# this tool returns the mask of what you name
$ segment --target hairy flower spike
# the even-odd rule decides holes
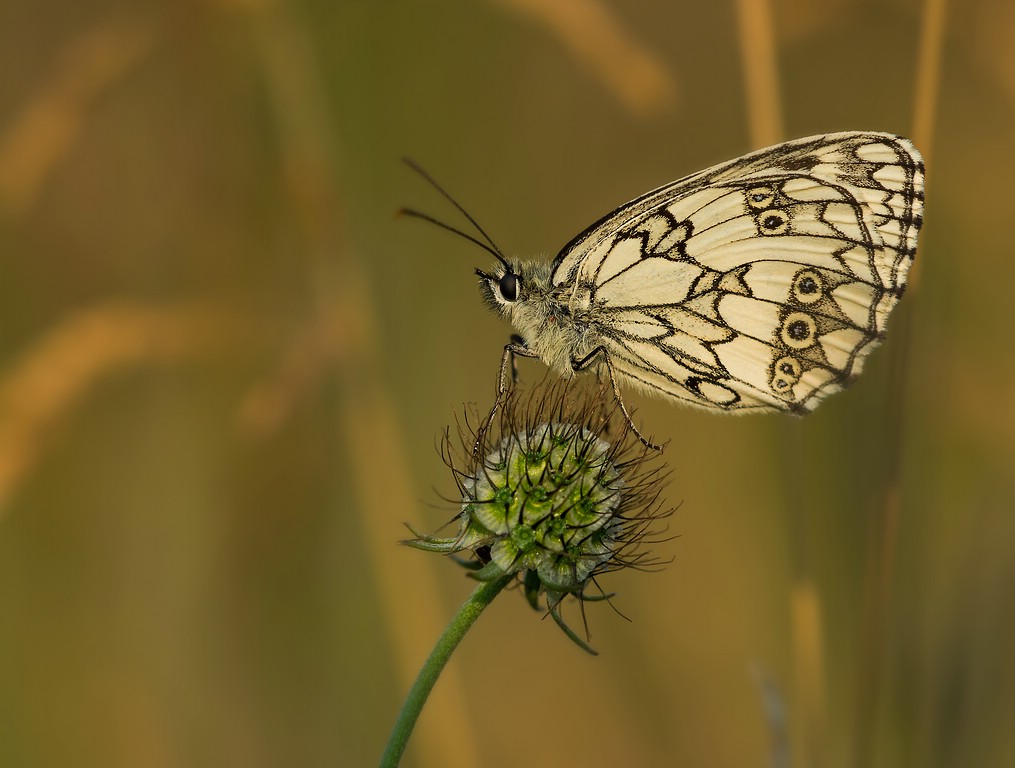
[[[657,453],[635,438],[624,419],[613,419],[613,409],[604,409],[602,393],[574,389],[578,384],[558,380],[535,387],[523,398],[513,389],[501,409],[497,435],[459,428],[461,449],[454,452],[447,434],[443,443],[445,460],[453,470],[462,496],[456,537],[443,538],[415,533],[415,538],[404,543],[421,549],[449,553],[471,551],[476,558],[474,577],[487,581],[517,574],[531,603],[537,607],[539,594],[545,594],[548,611],[569,636],[587,650],[592,650],[562,622],[557,607],[568,594],[587,601],[586,588],[601,574],[622,567],[649,567],[659,564],[640,548],[653,534],[652,523],[670,513],[660,511],[658,496],[665,473],[654,466]],[[609,432],[613,422],[621,424],[616,435]]]

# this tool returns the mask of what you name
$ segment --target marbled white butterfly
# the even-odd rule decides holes
[[[847,386],[860,372],[866,357],[882,341],[887,318],[903,292],[922,220],[924,171],[920,155],[908,140],[883,132],[844,132],[801,139],[769,147],[675,181],[618,208],[575,237],[550,263],[508,260],[469,216],[500,263],[492,272],[477,271],[485,301],[514,325],[521,338],[506,347],[500,387],[511,355],[537,357],[564,376],[589,369],[608,374],[619,400],[618,383],[700,407],[729,411],[810,411],[826,396]]]

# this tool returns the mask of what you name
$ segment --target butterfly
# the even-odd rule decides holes
[[[486,239],[486,243],[414,211],[407,211],[463,235],[492,253],[499,263],[491,272],[476,270],[485,302],[513,325],[519,334],[505,349],[500,378],[513,355],[536,357],[564,376],[591,369],[608,376],[626,418],[619,388],[629,387],[693,406],[727,412],[810,412],[823,398],[848,386],[860,373],[866,358],[884,337],[886,321],[904,291],[922,221],[924,168],[920,155],[909,140],[884,132],[842,132],[800,139],[769,147],[677,180],[615,209],[572,239],[550,263],[509,260],[465,211],[452,201]]]

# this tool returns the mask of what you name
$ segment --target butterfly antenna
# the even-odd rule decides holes
[[[398,211],[398,215],[404,215],[414,217],[428,222],[453,233],[477,245],[498,259],[504,261],[503,256],[496,250],[486,243],[467,233],[453,226],[439,220],[429,215],[413,209],[403,208]]]
[[[496,256],[504,265],[508,266],[506,258],[501,250],[487,233],[469,213],[428,173],[412,160],[408,158],[403,158],[403,162],[424,179],[459,211],[482,236],[490,247],[483,246],[486,250]],[[412,211],[402,210],[409,215],[415,215],[465,237],[475,243],[482,245],[479,241],[454,228],[429,217],[420,215]]]

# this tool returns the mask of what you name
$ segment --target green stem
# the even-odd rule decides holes
[[[395,723],[380,764],[381,768],[393,768],[398,765],[419,715],[436,681],[452,653],[466,633],[482,612],[512,579],[513,575],[505,575],[490,581],[481,583],[464,603],[439,639],[420,671],[410,691]]]

